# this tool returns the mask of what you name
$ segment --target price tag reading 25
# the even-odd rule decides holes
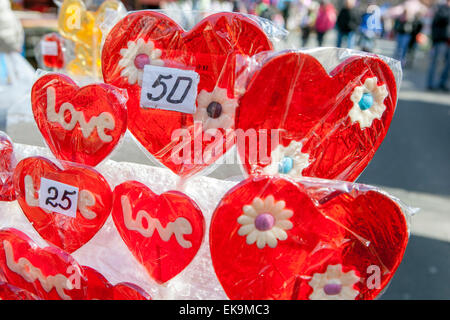
[[[39,207],[50,211],[55,212],[66,215],[71,217],[76,218],[77,207],[78,203],[78,198],[79,188],[45,178],[41,178],[40,188],[39,193]]]
[[[199,75],[195,71],[155,66],[151,65],[145,65],[144,70],[141,94],[141,107],[168,110],[191,114],[194,114],[196,110],[196,104],[197,90],[199,79]]]

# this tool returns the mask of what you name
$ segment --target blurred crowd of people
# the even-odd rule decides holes
[[[358,46],[363,51],[372,52],[375,48],[376,40],[382,38],[388,38],[396,41],[394,57],[401,62],[403,67],[412,67],[414,60],[415,52],[418,45],[430,48],[429,70],[426,82],[427,89],[432,90],[438,89],[448,91],[447,83],[450,66],[450,0],[438,0],[434,2],[427,2],[416,0],[407,0],[395,6],[375,0],[362,1],[352,0],[331,1],[327,0],[252,0],[242,1],[234,0],[234,10],[256,14],[262,17],[270,19],[288,29],[300,29],[300,45],[305,48],[310,41],[311,35],[315,34],[318,46],[323,46],[326,35],[330,30],[337,30],[335,46],[340,47],[354,48]],[[443,66],[439,72],[439,65]]]
[[[373,52],[376,47],[377,38],[388,38],[396,41],[394,57],[402,62],[403,67],[412,67],[416,49],[418,45],[430,50],[429,68],[426,85],[429,90],[438,89],[448,91],[447,83],[450,66],[450,0],[406,0],[402,3],[395,5],[379,0],[221,0],[122,0],[129,10],[138,9],[135,3],[149,3],[145,7],[164,7],[165,3],[173,4],[190,2],[189,7],[195,10],[234,11],[252,14],[271,20],[277,25],[286,29],[299,31],[301,47],[318,45],[323,46],[328,33],[332,30],[337,31],[334,46],[352,48],[359,47],[362,51]],[[0,48],[3,52],[11,50],[20,51],[23,40],[23,31],[11,11],[9,0],[0,0]],[[93,3],[102,0],[85,0]],[[317,42],[310,42],[314,35]],[[23,2],[26,0],[14,0],[13,4],[19,1]],[[50,0],[38,0],[41,2]],[[330,44],[331,38],[326,44]]]

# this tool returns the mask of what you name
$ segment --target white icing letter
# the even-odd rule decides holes
[[[96,218],[97,214],[87,208],[94,206],[96,202],[94,196],[90,191],[86,190],[81,190],[79,194],[78,204],[79,208],[79,210],[83,216],[87,219],[91,220],[95,218]]]

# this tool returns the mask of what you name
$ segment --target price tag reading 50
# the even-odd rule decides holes
[[[197,90],[199,79],[199,75],[195,71],[149,65],[145,65],[144,70],[141,94],[141,107],[146,108],[162,109],[181,112],[183,113],[194,114],[196,110],[196,104]]]
[[[78,201],[78,197],[79,189],[75,187],[69,185],[45,178],[41,178],[40,188],[39,193],[39,207],[50,211],[55,212],[66,215],[71,217],[76,218],[77,207]]]

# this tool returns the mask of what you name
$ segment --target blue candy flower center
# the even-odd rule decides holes
[[[279,164],[279,173],[286,174],[290,172],[292,170],[293,166],[293,159],[290,157],[283,157]]]
[[[370,108],[373,105],[374,101],[372,94],[368,93],[364,93],[361,98],[359,102],[359,106],[361,110],[366,110]]]

